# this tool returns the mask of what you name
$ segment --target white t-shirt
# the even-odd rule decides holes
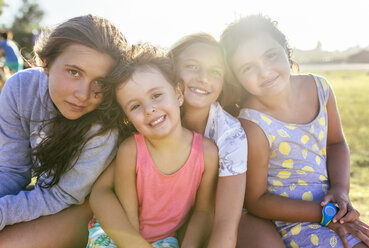
[[[207,123],[204,135],[205,137],[209,138],[216,143],[219,151],[219,177],[237,175],[246,172],[247,168],[247,140],[246,135],[239,121],[234,117],[222,109],[219,103],[215,101],[211,106]]]

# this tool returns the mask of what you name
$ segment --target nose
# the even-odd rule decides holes
[[[148,116],[149,115],[155,112],[156,110],[156,108],[153,102],[147,102],[149,103],[145,104],[145,112]]]
[[[90,95],[90,84],[89,82],[81,81],[77,83],[76,84],[74,92],[75,97],[79,99],[80,101],[84,101],[88,99]]]
[[[198,76],[200,81],[203,83],[207,84],[208,82],[208,76],[207,71],[206,71],[202,69],[200,70],[199,71]]]
[[[259,75],[262,77],[267,76],[269,72],[269,66],[265,63],[260,63],[259,66]]]

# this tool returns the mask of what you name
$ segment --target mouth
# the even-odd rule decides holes
[[[66,103],[69,104],[70,107],[74,110],[80,111],[81,110],[85,108],[85,106],[82,106],[78,105],[68,102]]]
[[[210,92],[204,89],[192,87],[189,87],[189,90],[194,93],[201,95],[206,95],[210,94]]]
[[[276,76],[275,77],[264,81],[261,85],[261,87],[267,87],[273,85],[279,77],[278,75]]]
[[[156,118],[148,124],[150,125],[148,126],[155,127],[159,125],[165,121],[166,119],[166,115],[163,115],[163,116]]]

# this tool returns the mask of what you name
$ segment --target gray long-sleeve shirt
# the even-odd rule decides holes
[[[117,131],[111,131],[104,135],[95,137],[88,141],[73,168],[66,172],[60,179],[59,183],[49,188],[38,187],[51,178],[40,178],[36,184],[34,190],[28,191],[23,190],[31,182],[33,161],[29,153],[32,148],[38,145],[46,133],[39,130],[42,120],[47,120],[53,117],[55,109],[48,93],[48,77],[40,67],[23,71],[12,76],[6,83],[0,95],[0,231],[4,226],[20,222],[32,220],[44,215],[54,214],[73,204],[81,204],[89,192],[95,180],[113,159],[116,153]],[[85,136],[86,139],[98,131],[100,127],[95,124]]]

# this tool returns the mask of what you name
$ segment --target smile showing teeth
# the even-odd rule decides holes
[[[209,92],[208,91],[196,88],[190,88],[190,90],[196,93],[203,94],[208,94]]]
[[[155,126],[164,121],[165,117],[166,116],[163,116],[161,117],[155,121],[151,123],[148,124],[151,126]]]

